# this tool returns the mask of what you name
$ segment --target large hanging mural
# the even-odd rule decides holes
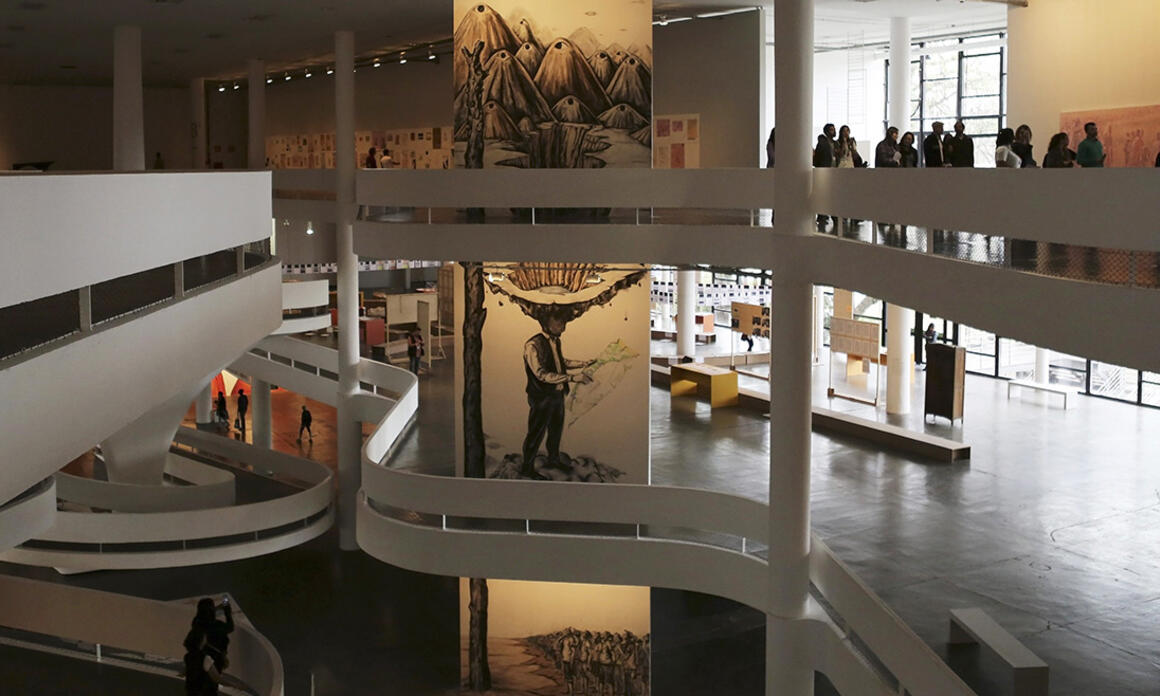
[[[648,483],[649,441],[649,279],[647,266],[556,263],[472,263],[460,264],[456,303],[457,325],[462,326],[455,387],[463,394],[457,405],[458,475],[475,477],[582,482],[600,483]],[[639,594],[634,610],[646,616],[644,626],[608,623],[592,628],[551,609],[580,604],[595,612],[602,606],[599,591],[587,593],[583,602],[563,594],[545,609],[491,601],[499,583],[476,578],[462,581],[465,691],[537,695],[590,693],[647,694],[647,672],[640,672],[641,655],[647,655],[648,591]],[[536,632],[496,633],[496,625],[521,621],[509,614],[534,614],[544,624]],[[522,583],[548,595],[564,589],[556,584]]]
[[[454,128],[456,166],[539,168],[649,167],[651,162],[652,67],[651,4],[642,0],[606,0],[537,2],[524,9],[517,0],[495,0],[486,3],[456,0],[454,42],[455,117]]]

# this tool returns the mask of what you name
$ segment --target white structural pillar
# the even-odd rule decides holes
[[[911,385],[914,319],[913,312],[909,309],[888,303],[886,320],[887,338],[887,414],[909,414],[911,410]]]
[[[889,100],[888,117],[889,125],[899,128],[900,133],[909,131],[910,106],[911,23],[908,17],[893,17],[890,24],[889,71],[888,79],[889,85]]]
[[[695,316],[697,290],[696,271],[688,270],[678,270],[677,275],[677,353],[678,357],[688,356],[695,357],[695,333],[696,329]]]
[[[339,509],[340,547],[345,550],[357,550],[356,528],[356,495],[361,484],[360,453],[362,433],[352,398],[359,390],[358,277],[357,258],[353,248],[353,224],[355,205],[354,68],[354,34],[350,31],[338,31],[335,36],[336,170],[336,243],[338,275],[339,383],[337,422],[338,440]]]
[[[1035,353],[1035,362],[1034,381],[1043,384],[1050,384],[1050,350],[1036,346]]]
[[[199,391],[195,403],[196,422],[199,424],[208,424],[212,422],[213,404],[212,379],[204,388]]]
[[[207,168],[207,149],[205,80],[201,78],[193,78],[190,83],[191,119],[191,135],[192,169],[199,170]]]
[[[796,267],[791,253],[774,257],[771,332],[770,410],[769,567],[769,609],[766,638],[766,696],[808,696],[813,693],[813,667],[806,637],[796,630],[808,607],[810,530],[809,496],[811,417],[811,282]],[[775,122],[779,131],[776,145],[777,179],[774,197],[779,233],[803,237],[811,233],[813,212],[811,204],[812,172],[809,150],[799,145],[811,141],[813,90],[813,42],[814,0],[795,0],[774,4],[775,84]]]
[[[908,414],[911,410],[911,355],[913,351],[913,311],[888,303],[886,310],[887,340],[887,412],[891,414]],[[889,124],[904,132],[909,129],[910,115],[910,90],[911,30],[909,17],[896,17],[891,19],[890,40],[890,64],[888,80],[890,87],[888,116]]]
[[[134,26],[117,26],[114,31],[113,148],[113,169],[119,171],[141,171],[145,169],[141,48],[141,28]]]
[[[822,286],[813,286],[813,362],[816,366],[821,363],[824,349],[824,292]]]
[[[262,447],[269,449],[272,445],[271,387],[269,383],[261,380],[253,379],[251,385],[252,417],[252,445]]]
[[[247,165],[248,169],[264,169],[266,165],[265,149],[266,89],[264,61],[259,60],[248,60],[248,134]]]

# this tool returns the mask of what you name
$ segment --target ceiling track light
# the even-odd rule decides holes
[[[329,75],[333,75],[334,71],[333,67],[328,67],[326,70],[326,74]]]
[[[312,77],[312,73],[310,69],[308,67],[305,71],[305,78],[309,79],[310,78]]]
[[[292,78],[290,74],[289,73],[285,73],[284,76],[284,81],[290,81]]]
[[[432,61],[436,60],[436,56],[433,50],[433,46],[429,46],[427,60]]]
[[[381,63],[380,59],[376,58],[372,64],[372,68],[377,68],[381,67]]]
[[[234,90],[238,90],[240,87],[240,85],[236,82],[233,83],[233,88]]]
[[[273,81],[273,77],[267,77],[266,80],[266,84],[271,84]]]
[[[400,53],[399,64],[406,64],[407,60],[405,51],[401,52]]]
[[[220,84],[218,88],[218,92],[225,92],[226,90],[226,88],[224,84]]]

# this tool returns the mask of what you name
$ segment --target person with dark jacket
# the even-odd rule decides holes
[[[899,132],[898,128],[892,126],[887,129],[885,138],[876,146],[875,153],[875,168],[899,168],[901,161],[901,155],[898,142]]]
[[[1033,168],[1038,166],[1036,161],[1033,156],[1032,135],[1031,129],[1028,125],[1024,124],[1018,127],[1015,131],[1015,140],[1011,148],[1021,160],[1021,168]]]
[[[244,433],[246,429],[246,412],[247,414],[249,400],[243,389],[239,389],[239,393],[237,397],[237,428]]]
[[[1046,153],[1043,162],[1043,168],[1072,168],[1076,166],[1075,161],[1076,153],[1068,148],[1069,142],[1069,137],[1067,133],[1061,132],[1052,136]]]
[[[817,143],[814,149],[812,162],[814,167],[821,168],[835,167],[837,164],[835,155],[836,149],[836,139],[837,132],[833,123],[827,123],[823,129],[823,133],[818,136]],[[824,227],[830,219],[829,215],[820,214],[816,217],[819,228]]]
[[[960,120],[954,124],[954,135],[948,135],[943,144],[946,160],[952,167],[961,168],[974,168],[974,147],[972,138],[965,134],[965,123]]]
[[[227,597],[216,607],[211,597],[199,599],[195,616],[183,644],[187,651],[185,659],[187,693],[206,695],[217,694],[221,675],[229,664],[227,654],[230,634],[234,629],[231,606]],[[225,621],[218,620],[216,616],[219,608],[224,612]],[[190,691],[191,687],[201,689],[198,691]]]
[[[216,413],[220,424],[224,424],[224,427],[228,429],[229,422],[227,401],[223,391],[219,391],[216,400]]]
[[[916,140],[915,135],[911,132],[907,132],[903,134],[899,143],[900,161],[900,167],[905,168],[916,168],[918,165],[918,152],[914,145]]]
[[[941,121],[937,121],[932,124],[932,132],[923,140],[923,152],[924,166],[930,168],[949,166],[944,155],[944,125]]]
[[[311,428],[312,420],[312,415],[305,405],[303,405],[301,410],[300,419],[300,427],[298,435],[297,442],[301,443],[301,436],[303,431],[306,431],[309,436],[309,440],[313,442],[313,436]]]

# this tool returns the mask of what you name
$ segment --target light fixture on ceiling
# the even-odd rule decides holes
[[[305,69],[305,78],[309,79],[310,78],[312,77],[312,73],[310,68]]]
[[[233,84],[233,90],[238,90],[240,87],[240,85],[235,81]]]
[[[437,58],[433,50],[433,46],[429,46],[427,60],[432,61],[436,60]]]
[[[375,58],[374,63],[373,61],[372,66],[373,68],[377,68],[381,67],[381,61],[379,58]]]
[[[306,230],[306,234],[309,235],[314,235],[314,231],[311,220],[307,222]]]
[[[221,92],[225,92],[226,90],[226,88],[224,84],[220,84],[218,88],[218,91]]]
[[[270,84],[273,82],[273,78],[271,77],[267,77],[266,80],[266,84]]]
[[[407,62],[405,51],[401,51],[403,52],[400,52],[399,64],[406,64]]]
[[[285,73],[284,76],[284,81],[290,81],[292,78],[290,74],[289,73]]]
[[[333,67],[328,67],[326,70],[326,74],[329,75],[333,75],[334,71]]]

